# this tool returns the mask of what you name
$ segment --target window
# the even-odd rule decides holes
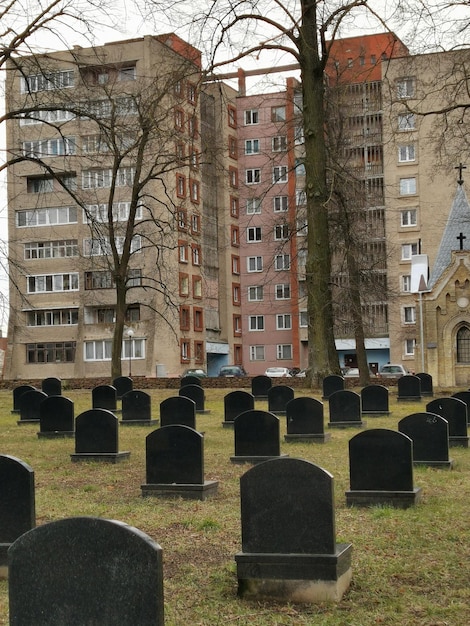
[[[415,339],[405,339],[404,352],[405,356],[413,356],[415,353],[415,343],[416,343]]]
[[[260,182],[261,172],[262,171],[258,168],[253,168],[255,169],[247,169],[245,172],[245,178],[246,184],[256,184]]]
[[[180,361],[183,362],[188,362],[190,359],[190,341],[185,339],[182,339],[180,343]]]
[[[179,108],[175,108],[174,113],[174,118],[175,128],[180,131],[184,131],[184,112],[183,110]]]
[[[280,183],[287,182],[288,180],[287,171],[287,166],[275,166],[273,169],[273,183]]]
[[[261,212],[261,199],[259,198],[249,198],[248,200],[247,198],[246,210],[247,214],[260,214]]]
[[[48,193],[53,191],[54,187],[54,183],[53,178],[49,177],[27,177],[27,193]]]
[[[415,125],[415,114],[411,113],[404,113],[398,115],[398,131],[406,131],[415,130],[416,126]]]
[[[188,132],[189,136],[193,138],[197,136],[198,130],[198,121],[196,117],[192,116],[188,118]]]
[[[195,362],[198,363],[203,363],[204,361],[204,342],[200,341],[194,341]]]
[[[233,305],[238,306],[240,306],[241,302],[241,295],[240,284],[238,283],[232,283],[232,301]]]
[[[399,184],[399,191],[400,195],[414,195],[417,191],[416,180],[415,176],[410,178],[401,178]]]
[[[53,90],[66,88],[74,86],[74,70],[60,70],[53,72],[46,72],[21,78],[21,93],[27,93]]]
[[[407,306],[403,308],[403,320],[405,324],[415,324],[416,322],[416,310],[415,306]]]
[[[26,359],[27,363],[50,363],[71,362],[75,361],[76,342],[52,342],[50,343],[34,343],[26,345]]]
[[[284,106],[277,106],[271,108],[271,120],[274,122],[282,122],[286,121],[286,107]]]
[[[274,261],[274,266],[276,271],[286,271],[290,269],[290,254],[280,254],[275,256]]]
[[[239,230],[238,226],[231,225],[231,245],[237,247],[239,246],[240,242]]]
[[[228,125],[232,128],[236,128],[237,126],[236,112],[236,108],[230,105],[227,107],[228,121]]]
[[[400,222],[402,227],[415,226],[417,225],[417,209],[414,208],[410,209],[405,209],[400,212]]]
[[[195,213],[191,215],[191,231],[193,235],[195,235],[200,234],[201,228],[201,216],[197,213]]]
[[[186,195],[186,179],[184,175],[176,173],[176,195],[180,198],[184,198]]]
[[[404,292],[410,292],[411,290],[411,275],[402,275],[401,278],[401,290]]]
[[[79,287],[79,273],[67,273],[65,274],[55,274],[31,276],[27,277],[27,292],[31,294],[34,293],[59,292],[68,291],[78,291]]]
[[[49,326],[70,325],[74,325],[78,324],[78,309],[53,309],[49,310],[36,310],[27,312],[27,326]]]
[[[239,200],[237,197],[231,196],[230,199],[230,211],[231,217],[238,218],[239,216]]]
[[[247,139],[249,140],[245,140],[245,154],[247,155],[258,154],[260,151],[260,140],[258,139]]]
[[[303,126],[297,126],[294,131],[294,139],[295,145],[300,145],[304,144],[305,140],[304,134],[304,130]]]
[[[197,180],[190,179],[189,183],[190,187],[190,198],[192,202],[198,204],[200,201],[200,184]]]
[[[179,276],[179,295],[184,297],[189,295],[189,278],[188,274],[184,273],[180,273]]]
[[[192,264],[192,265],[197,266],[201,265],[201,246],[197,244],[191,244]]]
[[[181,305],[180,308],[180,329],[183,330],[189,330],[190,328],[190,308],[189,306]]]
[[[302,327],[308,327],[308,311],[304,310],[299,312],[299,326]]]
[[[281,300],[290,299],[290,284],[288,283],[286,284],[279,284],[275,285],[275,299],[277,300]]]
[[[406,145],[402,145],[398,146],[398,162],[411,162],[415,161],[415,144],[408,144]]]
[[[201,299],[202,297],[202,280],[200,276],[192,276],[192,285],[193,297],[197,299]]]
[[[108,223],[109,218],[108,213],[108,204],[104,203],[102,204],[86,205],[83,211],[83,223]],[[116,202],[112,204],[112,218],[113,222],[125,222],[129,219],[131,208],[131,202]],[[142,219],[142,206],[140,205],[135,208],[135,219],[138,220]]]
[[[263,286],[252,286],[248,287],[248,301],[261,301],[264,299]]]
[[[402,99],[406,98],[410,98],[414,97],[415,93],[415,82],[414,78],[407,77],[397,80],[396,84],[397,90],[397,97]]]
[[[142,286],[142,271],[139,267],[134,269],[129,269],[127,274],[126,287],[130,288],[131,287],[135,287]]]
[[[253,315],[249,316],[249,330],[252,331],[263,331],[264,329],[264,316],[262,315]]]
[[[299,215],[296,220],[296,234],[299,236],[306,236],[308,233],[308,220],[307,216],[305,216]]]
[[[229,177],[229,184],[231,188],[238,188],[238,172],[237,168],[229,167],[229,173],[228,171]]]
[[[246,238],[248,243],[258,242],[262,240],[262,232],[261,227],[248,227],[246,233]]]
[[[240,273],[240,257],[235,255],[232,255],[231,259],[232,263],[232,274],[239,275]]]
[[[274,208],[274,212],[287,212],[288,210],[288,196],[275,196],[273,202]]]
[[[279,330],[290,330],[292,327],[292,319],[291,314],[277,314],[276,317],[276,329]]]
[[[196,86],[192,83],[188,83],[187,86],[187,98],[190,104],[196,104],[197,98],[197,91]]]
[[[180,240],[178,243],[179,262],[182,263],[187,263],[188,261],[188,243],[184,241]]]
[[[104,289],[109,289],[114,287],[114,282],[110,271],[89,271],[84,273],[85,281],[85,290]]]
[[[192,150],[189,155],[189,163],[190,167],[194,170],[197,170],[199,167],[199,152],[196,150]]]
[[[296,159],[295,162],[295,175],[299,177],[301,176],[305,176],[306,173],[305,168],[305,164],[304,159]]]
[[[462,326],[458,331],[456,336],[457,348],[457,363],[470,363],[470,329],[466,326]]]
[[[175,155],[177,160],[180,164],[184,163],[186,152],[186,145],[182,142],[177,142],[175,145]]]
[[[242,320],[241,315],[237,314],[233,316],[233,331],[234,335],[238,336],[241,335],[242,331]]]
[[[182,231],[186,231],[187,229],[187,211],[184,209],[179,209],[177,213],[178,225],[178,230]]]
[[[34,259],[61,258],[78,256],[78,240],[56,240],[58,241],[36,242],[32,242],[24,244],[24,256],[25,260]]]
[[[132,81],[136,80],[136,67],[134,66],[129,66],[127,67],[123,67],[119,69],[118,74],[118,81],[126,82],[128,81]]]
[[[247,257],[247,271],[250,272],[259,272],[263,270],[263,257],[261,256],[254,256],[250,257]]]
[[[411,260],[411,257],[418,254],[418,243],[409,243],[405,244],[402,244],[401,249],[401,260]]]
[[[289,228],[288,224],[279,224],[274,227],[274,238],[276,241],[283,240],[287,240],[289,237]]]
[[[55,123],[68,121],[75,118],[75,114],[69,111],[60,110],[54,109],[56,110],[44,111],[36,111],[16,116],[20,119],[20,126],[39,124],[43,122],[50,123]]]
[[[44,140],[26,141],[22,143],[22,151],[24,156],[34,158],[63,156],[76,154],[76,146],[75,137],[61,137],[52,139]]]
[[[112,251],[109,237],[102,237],[100,238],[85,238],[83,241],[83,252],[84,256],[102,256],[111,255]],[[140,235],[134,235],[131,242],[130,249],[130,253],[140,253],[142,246],[142,240]],[[125,240],[125,236],[116,236],[114,241],[118,254],[122,254]]]
[[[265,346],[263,345],[254,345],[249,347],[250,361],[264,361],[265,359]]]
[[[110,188],[113,184],[117,187],[130,186],[133,184],[135,173],[135,167],[123,167],[118,170],[113,181],[113,173],[111,169],[95,169],[82,171],[82,189],[106,188]]]
[[[244,114],[245,124],[246,125],[254,125],[259,123],[259,119],[258,110],[256,109],[253,109],[249,110],[245,110]]]
[[[272,150],[273,152],[277,152],[286,151],[287,149],[287,137],[285,136],[276,136],[272,138]]]
[[[278,344],[276,347],[277,360],[288,360],[292,359],[292,345],[290,344]]]

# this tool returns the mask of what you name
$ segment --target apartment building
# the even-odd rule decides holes
[[[202,150],[208,145],[201,132],[227,138],[235,108],[229,109],[230,90],[200,97],[201,53],[171,33],[110,43],[96,48],[81,48],[22,59],[10,65],[7,80],[7,149],[12,162],[8,172],[10,259],[10,311],[5,378],[109,376],[113,334],[118,309],[116,284],[125,280],[126,294],[124,339],[122,344],[123,374],[129,361],[134,376],[178,376],[188,367],[203,366],[213,371],[240,354],[233,331],[235,300],[227,304],[223,286],[233,282],[232,248],[219,242],[238,220],[236,185],[231,190],[219,168],[209,183],[202,177],[214,171]],[[202,190],[211,187],[213,194],[203,201]],[[208,271],[204,271],[206,252]]]

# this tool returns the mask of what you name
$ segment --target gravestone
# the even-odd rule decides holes
[[[116,412],[117,408],[117,397],[116,388],[111,385],[100,385],[92,388],[92,407],[96,409],[105,409],[111,411]]]
[[[118,420],[112,412],[105,409],[91,409],[82,413],[76,418],[75,433],[75,453],[71,455],[72,462],[83,461],[93,461],[115,463],[120,462],[129,458],[131,452],[125,451],[119,451],[118,438]]]
[[[328,375],[322,380],[323,399],[328,399],[331,395],[337,391],[344,390],[345,383],[343,377],[339,375]]]
[[[45,393],[36,389],[33,389],[22,394],[19,399],[19,408],[20,418],[17,422],[17,424],[25,424],[38,423],[40,418],[40,412],[39,408],[42,401],[48,397]]]
[[[449,457],[449,431],[447,421],[442,417],[433,413],[421,412],[407,416],[398,422],[398,428],[399,431],[409,436],[413,442],[413,461],[415,465],[424,465],[439,468],[452,468],[453,462]]]
[[[168,398],[160,403],[160,426],[183,425],[196,429],[196,402],[190,398],[183,396],[174,396],[169,398]]]
[[[272,379],[265,375],[259,375],[252,378],[252,382],[251,386],[252,390],[252,394],[255,398],[262,399],[267,398],[269,389],[271,389],[272,385]]]
[[[21,626],[82,626],[87,625],[164,626],[164,614],[162,551],[159,545],[145,533],[122,522],[91,517],[76,517],[44,524],[21,536],[9,549],[10,574],[9,591],[10,624]]]
[[[421,395],[421,381],[417,376],[413,375],[405,375],[397,379],[397,387],[398,391],[397,398],[398,401],[420,401],[422,396]]]
[[[361,399],[359,394],[350,390],[341,390],[335,392],[330,395],[328,400],[329,404],[329,427],[343,428],[350,427],[364,427],[366,423],[361,420]]]
[[[448,422],[449,434],[449,447],[469,447],[468,426],[468,408],[465,402],[455,397],[445,397],[433,400],[426,405],[426,412],[433,413],[441,416]]]
[[[348,506],[365,506],[386,505],[398,508],[407,508],[421,501],[421,488],[414,488],[413,481],[413,443],[410,437],[402,433],[386,429],[371,429],[353,436],[349,443],[350,490],[346,492],[346,501]]]
[[[179,396],[187,397],[195,402],[196,408],[196,413],[209,413],[210,411],[205,410],[205,390],[199,385],[189,384],[184,386],[179,389]]]
[[[235,455],[230,458],[233,463],[258,463],[269,459],[288,455],[281,455],[280,450],[280,427],[278,417],[269,412],[260,410],[251,410],[240,414],[234,419],[234,433]]]
[[[130,390],[123,394],[122,399],[122,418],[120,423],[123,425],[153,425],[157,423],[157,420],[152,420],[151,415],[151,396],[146,392],[138,390]]]
[[[192,375],[186,375],[188,376],[183,376],[180,381],[180,387],[183,387],[187,385],[193,385],[202,386],[201,380],[199,377]]]
[[[251,468],[240,479],[242,551],[235,555],[239,596],[256,600],[275,600],[291,602],[315,602],[340,601],[351,580],[351,544],[336,543],[334,511],[333,477],[326,471],[310,462],[298,459],[280,458],[267,461]]]
[[[415,375],[420,379],[421,385],[421,396],[433,396],[433,380],[430,374],[424,372],[420,372]]]
[[[12,393],[13,397],[13,407],[11,413],[20,413],[20,408],[19,399],[24,393],[28,391],[32,391],[36,389],[33,385],[21,385],[14,388]]]
[[[323,443],[331,438],[330,434],[324,432],[324,408],[323,403],[314,398],[308,397],[298,397],[289,401],[286,406],[287,434],[284,435],[285,440],[290,442],[294,441]]]
[[[146,478],[147,484],[141,486],[143,496],[178,497],[203,500],[217,493],[218,481],[204,481],[204,436],[190,427],[179,425],[171,426],[164,426],[150,433],[146,438]]]
[[[286,405],[290,400],[294,399],[294,389],[286,385],[280,384],[272,387],[268,392],[268,411],[269,411],[275,414],[279,414],[284,415],[286,411]]]
[[[11,544],[20,536],[35,527],[35,487],[34,472],[30,466],[16,457],[5,455],[0,455],[0,578],[8,578],[8,564],[7,551]]]
[[[128,392],[133,390],[133,381],[131,377],[127,376],[119,376],[114,379],[112,385],[116,390],[117,399],[121,399]]]
[[[382,385],[372,385],[374,384],[363,387],[360,393],[361,397],[361,409],[362,415],[367,415],[371,416],[376,415],[389,415],[389,392],[388,388]]]
[[[50,377],[43,380],[41,384],[41,390],[49,396],[60,396],[62,393],[62,383],[61,379],[54,377]]]
[[[37,434],[39,438],[59,438],[74,437],[74,402],[65,396],[58,395],[46,397],[40,404],[39,410],[40,412],[40,430]]]
[[[236,390],[229,393],[224,396],[224,418],[223,427],[233,427],[234,420],[240,413],[254,409],[254,404],[255,398],[252,394],[242,390]]]
[[[455,393],[450,396],[458,399],[461,400],[466,403],[467,407],[467,418],[470,419],[470,391],[460,391]]]

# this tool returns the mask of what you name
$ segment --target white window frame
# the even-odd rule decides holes
[[[245,170],[245,183],[248,185],[259,184],[261,181],[261,169],[259,168],[250,168]]]
[[[260,214],[261,212],[261,205],[262,203],[261,198],[257,197],[253,198],[248,198],[246,202],[246,213],[249,215],[256,214]]]
[[[416,129],[416,124],[415,126],[416,118],[414,113],[407,112],[398,115],[397,125],[399,132],[404,132],[411,131]]]
[[[250,332],[257,332],[264,331],[265,329],[265,319],[264,315],[250,315],[248,320],[249,322],[248,327]]]
[[[292,360],[292,344],[277,344],[276,349],[276,356],[277,360]]]
[[[244,121],[245,125],[255,125],[259,124],[259,113],[258,109],[249,109],[244,111]]]
[[[308,326],[308,312],[305,308],[305,310],[301,310],[299,313],[299,327],[303,328],[307,328]]]
[[[275,299],[278,300],[289,300],[291,297],[290,283],[283,283],[279,284],[275,284]]]
[[[286,222],[281,224],[276,224],[274,227],[274,240],[277,241],[284,241],[289,239],[289,226]]]
[[[411,274],[401,275],[401,283],[400,288],[401,286],[401,291],[405,293],[410,293],[411,291]]]
[[[246,234],[246,239],[247,243],[257,243],[261,241],[262,241],[262,231],[261,227],[257,226],[255,227],[247,227]]]
[[[287,150],[287,136],[285,135],[279,135],[272,137],[271,144],[272,152],[286,152]]]
[[[404,340],[404,356],[414,356],[415,354],[416,341],[413,337],[412,339],[408,338]]]
[[[263,257],[261,256],[250,256],[248,257],[247,258],[247,272],[249,273],[258,272],[262,272],[263,270]]]
[[[287,212],[289,207],[289,205],[288,196],[284,195],[280,196],[275,196],[273,199],[273,208],[274,212]]]
[[[27,276],[27,293],[30,294],[47,293],[60,292],[79,291],[79,272],[70,272],[70,273],[34,275]]]
[[[282,166],[274,166],[273,168],[272,179],[273,184],[280,183],[287,183],[288,181],[288,167],[284,165],[280,165]]]
[[[264,300],[264,290],[263,286],[257,285],[259,286],[249,286],[248,289],[248,301],[251,302],[259,302]]]
[[[289,313],[286,313],[282,314],[276,314],[276,329],[279,330],[291,330],[292,328],[292,315]]]
[[[258,154],[260,153],[260,140],[258,139],[246,139],[245,142],[245,155],[249,155]]]
[[[265,346],[263,345],[251,345],[249,347],[250,361],[265,361]]]
[[[409,324],[416,324],[416,307],[414,306],[404,306],[402,310],[402,315],[403,323],[408,325]]]
[[[20,210],[16,212],[16,225],[18,228],[31,227],[38,227],[52,225],[57,225],[74,224],[78,223],[77,218],[77,207],[50,207],[48,208]]]
[[[408,243],[402,244],[401,249],[401,260],[404,261],[409,261],[413,258],[411,257],[418,254],[418,249],[419,247],[417,242],[412,242],[414,243]]]
[[[415,143],[410,144],[398,145],[398,162],[403,163],[414,162],[416,159],[416,154]]]
[[[397,97],[400,99],[405,99],[414,98],[416,89],[415,81],[415,77],[404,77],[396,80],[396,87]]]
[[[404,209],[400,211],[400,225],[405,228],[417,226],[417,208],[407,208],[409,209]]]
[[[399,190],[400,196],[416,195],[417,191],[417,181],[416,177],[407,177],[405,178],[400,178],[399,185]]]
[[[289,253],[275,255],[274,260],[274,267],[275,271],[289,271],[291,266],[291,261]]]

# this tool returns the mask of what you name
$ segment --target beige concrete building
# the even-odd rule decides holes
[[[230,127],[229,90],[200,95],[200,52],[173,34],[116,42],[95,48],[82,48],[22,59],[9,67],[7,82],[7,109],[12,117],[7,123],[7,147],[12,163],[8,172],[10,259],[10,313],[5,378],[109,376],[113,331],[116,318],[116,280],[126,280],[126,316],[122,350],[123,374],[154,376],[177,376],[189,367],[207,367],[213,370],[236,358],[233,318],[236,302],[226,303],[225,285],[233,282],[232,253],[226,233],[237,220],[237,188],[231,189],[222,171],[223,145]],[[207,159],[203,132],[218,137]],[[127,242],[131,242],[129,260],[125,259]]]

